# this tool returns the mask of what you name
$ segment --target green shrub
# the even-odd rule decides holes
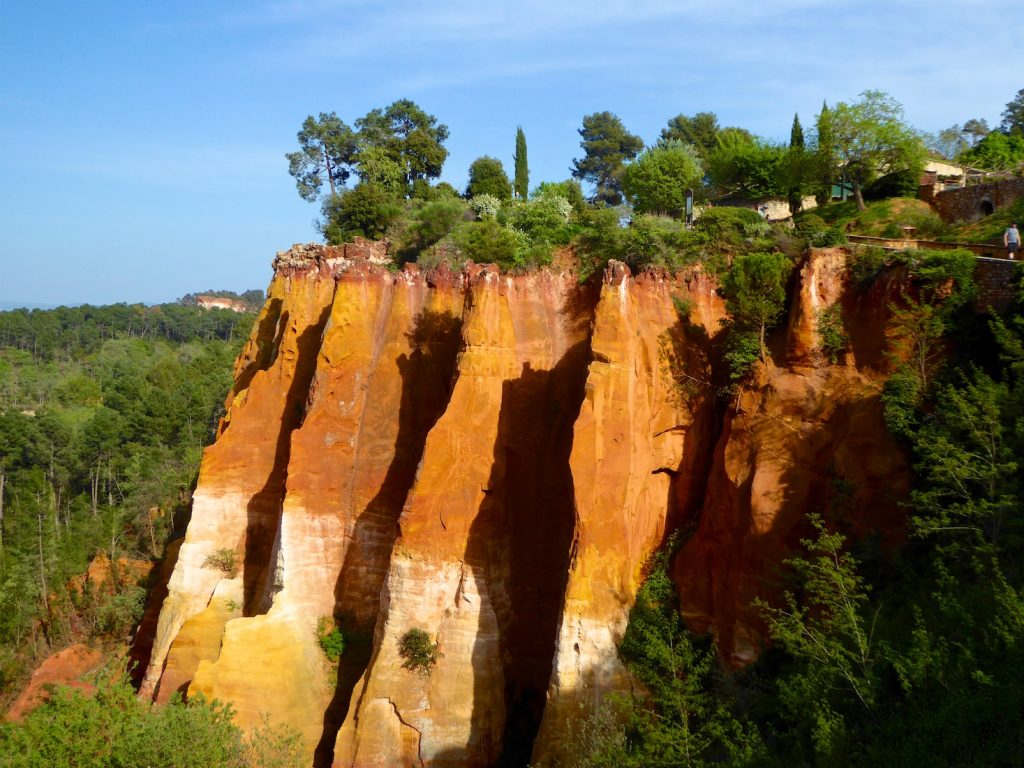
[[[483,264],[493,262],[504,270],[522,268],[532,265],[529,259],[537,256],[525,234],[516,230],[503,226],[491,217],[481,221],[466,223],[456,229],[452,237],[454,243],[464,258]]]
[[[760,232],[765,223],[761,216],[755,211],[744,208],[723,206],[719,207],[708,208],[702,211],[694,224],[695,230],[706,234],[710,242],[722,246],[732,246],[737,247],[746,243],[747,236],[746,232],[752,228]]]
[[[424,204],[416,213],[413,220],[406,233],[404,249],[413,255],[433,245],[453,232],[459,223],[465,220],[470,214],[467,205],[457,198],[442,198]]]
[[[869,287],[891,261],[891,254],[884,249],[876,246],[858,247],[852,253],[849,265],[851,275],[856,285],[863,290]]]
[[[441,656],[437,644],[430,639],[430,635],[422,629],[412,628],[405,633],[400,640],[399,647],[399,654],[404,660],[402,668],[422,674],[428,674]]]
[[[574,235],[574,229],[571,225],[573,210],[572,206],[566,198],[552,192],[545,192],[528,201],[516,204],[509,210],[508,223],[526,234],[533,243],[546,243],[551,245],[568,243]]]
[[[817,313],[816,322],[816,330],[822,345],[822,349],[832,364],[836,364],[840,353],[845,351],[848,340],[844,327],[842,317],[842,309],[840,304],[836,303],[824,309],[820,309]]]
[[[317,637],[318,643],[326,658],[333,663],[337,663],[345,649],[345,640],[340,629],[331,617],[323,616],[318,620],[317,631]]]
[[[20,723],[0,724],[0,764],[14,768],[70,768],[77,766],[124,768],[139,766],[160,766],[180,768],[291,768],[302,764],[301,737],[296,733],[266,724],[247,735],[232,723],[231,706],[205,700],[202,695],[192,697],[186,705],[177,694],[163,707],[138,700],[128,680],[99,680],[95,694],[85,694],[75,689],[58,687],[51,698],[27,715]]]
[[[236,555],[235,550],[228,548],[224,548],[216,551],[208,556],[204,561],[202,567],[218,570],[233,579],[237,572]]]
[[[839,227],[827,224],[821,217],[811,212],[800,216],[796,223],[795,228],[798,235],[803,240],[811,247],[825,247],[846,243],[846,236]]]
[[[108,597],[100,602],[97,608],[96,619],[96,628],[98,632],[114,637],[122,637],[127,635],[138,623],[141,619],[145,608],[146,590],[138,586],[128,586],[116,594]]]
[[[357,236],[373,239],[381,238],[387,230],[402,214],[403,206],[400,200],[391,192],[375,184],[363,183],[342,194],[332,196],[325,200],[323,207],[324,220],[321,227],[328,244],[337,244],[348,242]]]

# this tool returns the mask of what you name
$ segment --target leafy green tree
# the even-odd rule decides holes
[[[466,191],[466,197],[471,198],[484,194],[492,195],[501,200],[509,200],[512,195],[512,186],[500,160],[489,156],[482,156],[473,161],[469,168],[469,176]]]
[[[307,117],[297,135],[300,146],[299,151],[285,154],[289,164],[289,173],[295,178],[298,191],[303,199],[313,203],[319,196],[322,183],[326,178],[332,196],[337,194],[337,188],[344,185],[350,174],[350,169],[356,149],[355,133],[334,113],[321,113],[317,119],[311,115]]]
[[[719,137],[718,146],[708,155],[706,167],[709,179],[720,195],[738,195],[755,200],[784,196],[787,190],[785,177],[787,153],[785,148],[758,140],[742,133],[728,133],[723,131]]]
[[[970,166],[987,170],[1010,170],[1024,164],[1024,133],[1016,133],[1008,135],[995,130],[987,135],[975,145],[961,154],[960,161]]]
[[[385,147],[381,146],[365,146],[359,151],[357,169],[362,184],[368,184],[398,197],[404,196],[406,190],[405,186],[406,182],[402,168]]]
[[[786,195],[790,213],[794,216],[801,211],[803,198],[807,191],[814,172],[812,158],[807,152],[803,130],[798,114],[795,114],[791,130],[789,149],[785,159],[783,172],[787,186]]]
[[[693,145],[670,141],[644,151],[636,160],[627,167],[623,175],[622,184],[626,196],[637,212],[679,216],[684,208],[687,190],[699,182],[703,174],[702,163]]]
[[[667,568],[675,547],[671,543],[654,556],[649,574],[638,592],[618,654],[649,694],[648,702],[639,697],[608,699],[590,721],[585,722],[572,741],[576,767],[620,765],[639,768],[656,764],[700,767],[724,764],[740,766],[750,764],[762,749],[756,730],[736,717],[720,692],[722,674],[714,647],[700,647],[690,636],[680,616],[679,600]]]
[[[858,210],[866,209],[861,188],[879,174],[901,169],[912,169],[919,173],[923,167],[925,156],[924,146],[919,135],[903,121],[903,107],[891,97],[879,91],[862,92],[860,100],[851,104],[840,102],[830,113],[828,121],[832,136],[832,149],[831,158],[834,173],[851,182]]]
[[[326,199],[322,210],[324,219],[322,230],[328,243],[337,244],[350,241],[357,236],[369,239],[377,239],[383,236],[387,229],[402,213],[402,203],[392,192],[374,184],[362,183],[347,192]]]
[[[791,718],[809,729],[814,752],[827,764],[839,757],[852,722],[869,715],[878,697],[880,654],[874,635],[874,620],[868,612],[868,590],[856,567],[856,562],[844,549],[845,539],[841,534],[830,532],[820,517],[811,515],[810,521],[816,531],[816,538],[800,540],[807,554],[786,561],[798,580],[800,592],[786,591],[783,607],[774,607],[761,600],[755,601],[766,621],[773,640],[784,650],[804,664],[800,670],[779,680],[781,702]]]
[[[834,135],[831,111],[825,101],[816,120],[816,141],[814,153],[814,163],[818,185],[815,194],[817,206],[822,207],[831,201],[832,187],[835,181],[833,165],[834,143]]]
[[[756,252],[737,257],[723,279],[722,288],[726,298],[726,306],[738,331],[755,331],[758,342],[759,355],[762,362],[767,359],[765,339],[767,329],[777,321],[783,312],[786,295],[785,288],[793,264],[781,253]]]
[[[411,100],[403,99],[395,102],[385,109],[374,109],[355,122],[358,133],[356,160],[358,165],[364,152],[370,148],[379,148],[400,168],[407,195],[411,191],[416,180],[427,180],[439,177],[448,154],[444,144],[449,135],[447,126],[437,123],[437,119],[423,110]]]
[[[716,114],[710,112],[700,112],[691,117],[681,114],[669,120],[667,127],[662,129],[658,144],[666,144],[670,142],[683,142],[694,146],[703,161],[717,146],[717,140],[720,128]]]
[[[621,181],[626,162],[633,159],[643,147],[643,142],[639,137],[629,133],[616,115],[607,111],[588,115],[583,118],[583,127],[578,131],[583,140],[579,143],[584,152],[584,158],[573,160],[572,177],[591,182],[595,187],[592,202],[609,205],[618,205],[623,202]]]
[[[1007,135],[1024,135],[1024,87],[1017,92],[1014,98],[1008,102],[1001,116],[1000,130]]]
[[[529,173],[527,147],[525,135],[521,127],[517,127],[515,155],[514,158],[514,189],[516,198],[522,200],[526,200],[528,196],[529,184]]]

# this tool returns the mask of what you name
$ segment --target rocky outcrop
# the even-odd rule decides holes
[[[265,714],[300,731],[315,766],[557,764],[569,721],[587,711],[608,691],[632,685],[616,653],[648,556],[676,529],[687,539],[673,569],[691,626],[716,633],[722,651],[739,665],[758,652],[760,626],[747,607],[799,538],[807,512],[844,503],[873,511],[849,521],[852,530],[899,536],[892,501],[905,487],[906,471],[881,427],[878,390],[884,338],[876,311],[846,290],[843,251],[819,251],[801,268],[789,321],[755,387],[729,402],[718,395],[723,302],[712,279],[698,269],[679,276],[652,270],[635,277],[614,261],[600,282],[581,285],[570,270],[551,269],[513,276],[476,264],[456,271],[388,270],[383,245],[362,242],[339,248],[301,245],[279,255],[266,305],[236,366],[236,380],[218,440],[205,454],[188,531],[168,584],[141,693],[162,700],[178,689],[231,701],[240,725],[253,725]],[[852,340],[836,365],[824,357],[816,333],[818,311],[842,301]],[[429,672],[407,669],[400,642],[413,629],[425,631],[440,653]],[[316,634],[329,620],[340,625],[348,645],[337,666],[326,661]]]
[[[754,385],[743,390],[725,414],[706,485],[706,496],[696,532],[688,539],[675,560],[674,573],[685,617],[693,631],[714,633],[720,651],[737,667],[754,660],[764,643],[763,627],[752,604],[754,598],[777,599],[777,572],[783,560],[800,549],[800,540],[811,532],[806,515],[814,512],[837,523],[857,541],[874,535],[883,546],[896,544],[904,534],[899,504],[909,490],[909,473],[900,451],[889,436],[882,417],[881,387],[885,374],[885,323],[889,296],[866,295],[849,290],[844,250],[814,250],[798,273],[786,335],[777,339],[773,357],[783,364],[766,363],[757,370]],[[822,312],[838,303],[849,335],[847,347],[833,364],[823,350],[817,322]],[[892,288],[883,281],[875,289],[882,292]]]

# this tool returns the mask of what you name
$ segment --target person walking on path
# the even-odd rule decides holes
[[[1020,251],[1021,243],[1021,237],[1020,232],[1017,227],[1017,223],[1013,221],[1004,233],[1004,246],[1007,248],[1008,259],[1016,259],[1016,254]]]

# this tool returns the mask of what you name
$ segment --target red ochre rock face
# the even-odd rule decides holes
[[[361,242],[340,247],[300,245],[278,255],[267,302],[238,361],[219,438],[205,453],[189,525],[166,589],[140,694],[163,701],[177,691],[230,701],[241,727],[257,726],[264,716],[301,732],[310,763],[317,766],[435,766],[558,765],[568,723],[612,690],[628,690],[632,684],[616,653],[647,559],[675,528],[686,540],[673,566],[685,616],[695,630],[715,632],[724,657],[739,665],[757,655],[762,629],[748,605],[755,596],[773,597],[763,584],[806,532],[805,515],[829,505],[839,476],[853,515],[853,533],[899,539],[897,500],[906,489],[908,470],[880,420],[884,314],[847,289],[844,251],[815,251],[799,269],[788,328],[775,334],[774,360],[734,402],[716,396],[724,305],[713,279],[698,269],[679,276],[652,270],[633,277],[625,265],[613,261],[600,282],[581,284],[568,269],[502,275],[494,266],[389,271],[383,244]],[[819,310],[839,301],[850,319],[851,342],[836,365],[823,356],[815,325]],[[428,674],[405,669],[399,643],[411,628],[426,631],[440,653]],[[328,663],[317,642],[318,624],[328,617],[340,625],[348,644],[339,664]]]

